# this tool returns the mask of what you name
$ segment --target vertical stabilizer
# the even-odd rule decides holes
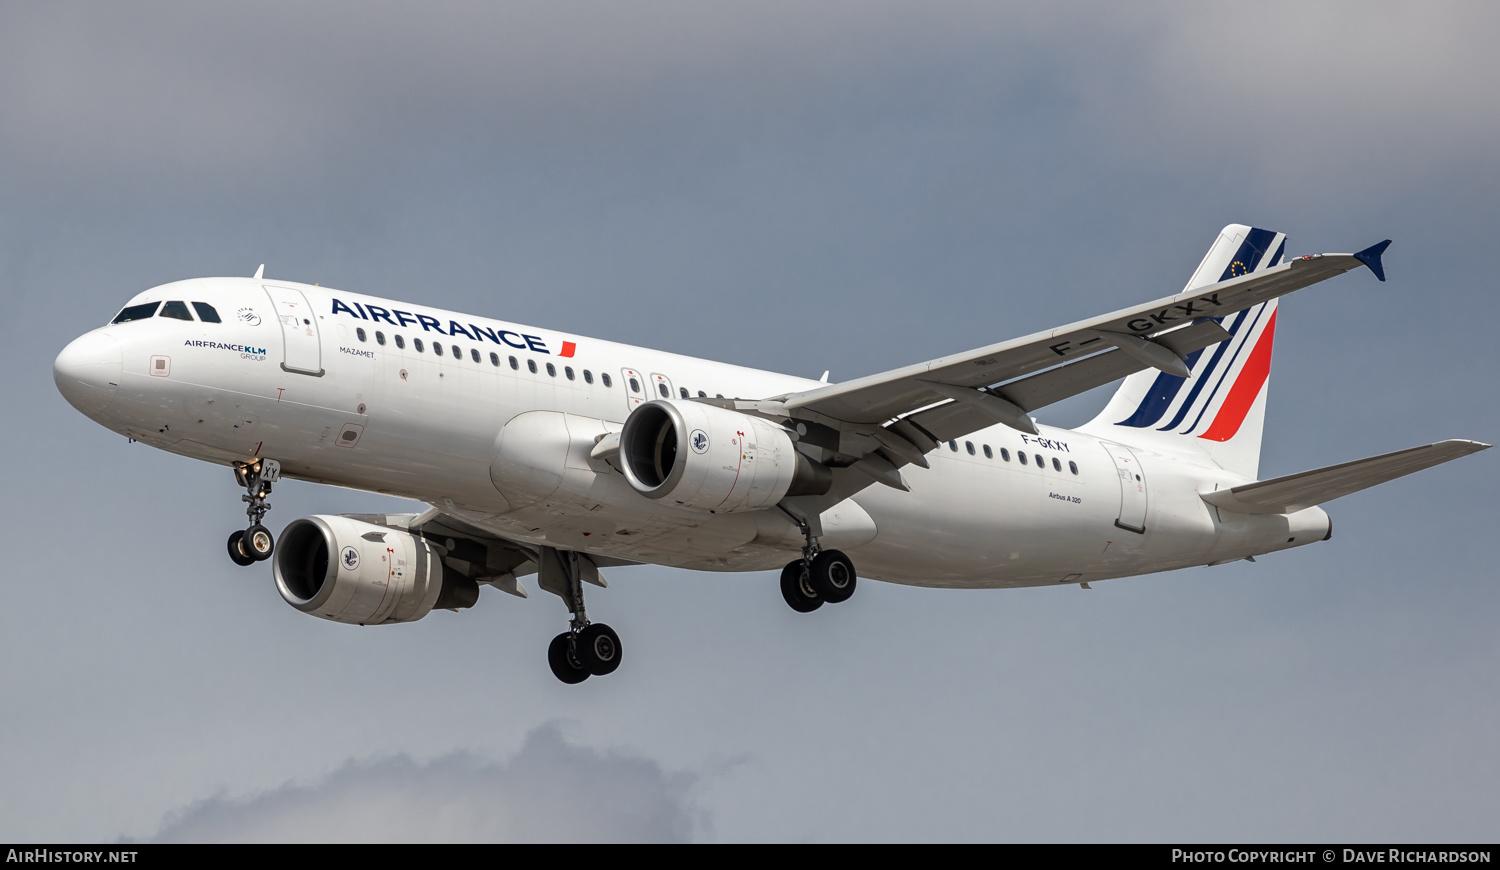
[[[1141,371],[1127,378],[1101,414],[1081,429],[1105,439],[1160,452],[1201,454],[1222,467],[1253,479],[1257,476],[1268,382],[1278,303],[1274,299],[1218,320],[1232,338],[1189,355],[1186,360],[1192,377],[1184,378],[1154,370]],[[1278,265],[1286,258],[1286,235],[1243,225],[1225,226],[1185,287],[1184,292]]]

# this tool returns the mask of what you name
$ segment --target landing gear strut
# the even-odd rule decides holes
[[[237,482],[247,490],[241,500],[248,504],[247,513],[250,523],[248,528],[231,534],[227,543],[229,557],[238,565],[247,566],[270,558],[274,551],[275,542],[271,533],[261,522],[271,506],[266,500],[272,490],[272,483],[279,480],[280,464],[276,460],[258,459],[252,462],[235,464],[234,469]]]
[[[569,630],[555,637],[548,647],[548,662],[555,676],[567,685],[579,683],[591,676],[602,676],[615,672],[621,661],[621,642],[615,631],[606,624],[589,622],[585,610],[582,585],[586,582],[606,586],[597,568],[584,554],[542,546],[539,552],[539,584],[541,588],[562,598],[572,617]]]
[[[780,585],[784,600],[797,612],[807,613],[816,610],[824,603],[838,603],[848,600],[855,591],[857,578],[853,563],[846,554],[837,550],[823,550],[818,543],[822,527],[815,516],[810,522],[789,513],[798,523],[807,539],[802,558],[789,563],[782,569]]]

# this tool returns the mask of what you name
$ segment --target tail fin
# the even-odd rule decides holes
[[[1090,433],[1113,441],[1168,453],[1200,453],[1221,467],[1254,479],[1257,475],[1278,301],[1274,299],[1220,319],[1232,338],[1186,357],[1193,377],[1187,379],[1149,369],[1128,377],[1101,414],[1083,428]],[[1185,287],[1184,292],[1278,265],[1285,259],[1286,235],[1238,224],[1225,227]]]

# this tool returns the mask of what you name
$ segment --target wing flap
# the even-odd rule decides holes
[[[1323,503],[1485,449],[1491,446],[1480,442],[1454,439],[1236,487],[1200,495],[1204,501],[1222,509],[1246,514],[1285,514]]]

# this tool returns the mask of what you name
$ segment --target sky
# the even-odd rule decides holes
[[[76,413],[52,385],[52,358],[142,289],[191,276],[265,274],[800,375],[849,379],[1039,330],[1179,291],[1222,226],[1241,222],[1289,233],[1291,254],[1357,250],[1390,237],[1384,285],[1361,271],[1282,300],[1261,471],[1271,477],[1443,439],[1500,437],[1494,228],[1500,225],[1500,7],[1486,3],[1175,4],[801,3],[11,3],[0,5],[0,330],[7,580],[0,601],[0,841],[1491,841],[1500,809],[1500,591],[1491,553],[1500,453],[1488,451],[1331,503],[1333,540],[1237,564],[1055,589],[955,591],[865,583],[851,602],[804,616],[785,607],[772,574],[714,575],[645,566],[609,571],[610,589],[589,589],[590,615],[620,631],[625,663],[612,677],[564,687],[546,669],[545,647],[567,618],[556,598],[484,592],[477,607],[398,626],[359,628],[308,618],[279,599],[267,566],[240,570],[224,556],[224,539],[245,517],[229,471],[130,443]],[[271,498],[274,530],[302,515],[421,509],[372,494],[286,481]],[[1043,423],[1078,426],[1105,404],[1108,387],[1038,412]]]

